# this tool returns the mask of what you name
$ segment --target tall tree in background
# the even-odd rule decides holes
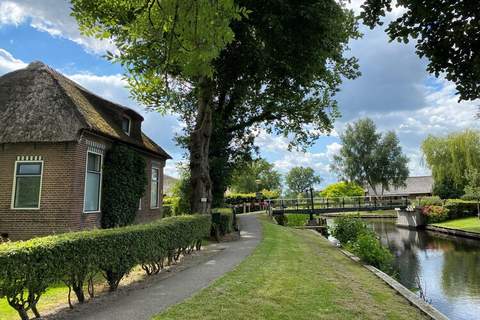
[[[312,168],[308,167],[303,167],[295,167],[291,169],[288,173],[286,177],[286,183],[288,187],[290,193],[297,195],[308,190],[309,188],[313,188],[314,185],[321,182],[321,178],[315,174],[315,172]]]
[[[250,12],[247,19],[232,22],[231,26],[235,37],[214,62],[215,74],[214,125],[210,151],[210,174],[213,180],[214,203],[221,203],[236,163],[253,157],[256,150],[253,143],[260,129],[291,138],[291,147],[305,147],[313,143],[318,136],[330,132],[334,121],[339,115],[334,97],[343,79],[351,79],[358,76],[358,67],[356,59],[346,57],[347,45],[350,39],[358,37],[357,26],[353,13],[334,0],[237,0],[237,4]],[[193,124],[193,113],[183,113],[186,124]],[[193,125],[186,125],[186,136],[190,135]]]
[[[417,40],[416,45],[417,54],[421,57],[426,57],[429,61],[427,70],[437,76],[444,74],[447,79],[455,83],[461,99],[466,100],[473,100],[480,97],[480,7],[478,1],[468,0],[396,0],[396,5],[404,9],[403,14],[389,24],[386,30],[392,40],[402,41],[406,43],[412,38]],[[372,28],[378,24],[382,24],[381,17],[392,10],[393,0],[366,0],[362,6],[363,10],[361,16],[366,24]]]
[[[342,146],[338,154],[334,156],[334,162],[331,167],[342,179],[357,183],[361,185],[369,185],[375,194],[383,194],[383,190],[389,190],[390,186],[398,187],[404,185],[409,173],[408,166],[408,158],[403,154],[397,137],[394,132],[388,132],[385,134],[377,133],[375,124],[371,119],[367,118],[358,120],[356,123],[347,125],[345,132],[340,135]]]
[[[232,178],[231,189],[236,192],[243,193],[250,193],[259,191],[264,189],[273,191],[274,190],[281,190],[281,176],[274,168],[274,166],[264,159],[258,159],[250,161],[244,162],[235,169]]]
[[[233,41],[234,34],[230,26],[231,20],[240,20],[248,11],[235,5],[233,0],[164,0],[160,1],[152,0],[139,1],[123,0],[72,0],[72,13],[84,34],[95,37],[112,39],[118,48],[118,52],[108,54],[108,58],[115,62],[119,62],[126,70],[125,74],[131,88],[131,93],[137,100],[162,112],[170,111],[182,114],[190,111],[194,120],[189,139],[191,195],[191,206],[193,212],[209,211],[210,201],[205,205],[200,202],[201,198],[211,199],[211,184],[208,158],[212,124],[213,103],[215,87],[213,61],[225,46]],[[190,95],[194,96],[193,112],[182,102]]]
[[[469,130],[450,134],[446,136],[428,136],[423,142],[421,146],[427,166],[431,169],[434,180],[434,193],[443,198],[457,198],[463,195],[468,182],[469,173],[473,172],[478,169],[480,161],[480,132]]]

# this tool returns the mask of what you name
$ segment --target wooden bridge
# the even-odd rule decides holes
[[[348,197],[326,198],[294,199],[283,199],[267,200],[268,209],[271,215],[296,214],[308,214],[312,215],[341,212],[373,211],[380,210],[404,209],[409,205],[409,201],[408,197],[392,196],[368,196],[366,197]]]

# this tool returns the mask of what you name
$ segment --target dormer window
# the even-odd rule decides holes
[[[125,116],[123,117],[122,118],[122,130],[128,135],[130,135],[131,123],[131,119]]]

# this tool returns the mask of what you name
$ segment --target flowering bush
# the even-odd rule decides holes
[[[427,219],[427,223],[435,223],[442,222],[448,219],[449,215],[448,216],[449,211],[448,209],[442,206],[432,205],[427,205],[429,206],[424,206],[422,209],[422,213]]]

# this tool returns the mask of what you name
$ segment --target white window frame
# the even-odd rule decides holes
[[[158,166],[154,165],[152,165],[150,175],[150,209],[159,209],[160,207],[160,169]],[[157,170],[157,202],[157,206],[153,206],[152,203],[152,189],[153,185],[152,174],[153,170]]]
[[[123,132],[129,136],[130,136],[131,130],[131,126],[132,122],[131,118],[125,115],[123,115],[122,118],[121,128]],[[123,129],[123,123],[124,119],[127,119],[128,121],[128,130],[126,133]]]
[[[16,160],[14,166],[14,173],[12,189],[11,205],[11,209],[14,210],[39,210],[41,206],[41,199],[42,191],[43,179],[44,161],[42,160]],[[17,178],[17,174],[18,164],[22,164],[24,163],[41,163],[40,181],[40,185],[38,199],[38,207],[34,208],[19,208],[15,207],[16,184]]]
[[[87,150],[85,164],[85,175],[84,184],[83,205],[83,213],[88,214],[102,213],[101,212],[102,188],[103,172],[103,154],[95,151]],[[90,211],[86,210],[85,206],[86,190],[87,185],[88,165],[88,154],[90,153],[95,154],[100,156],[100,178],[98,210],[94,211]]]

